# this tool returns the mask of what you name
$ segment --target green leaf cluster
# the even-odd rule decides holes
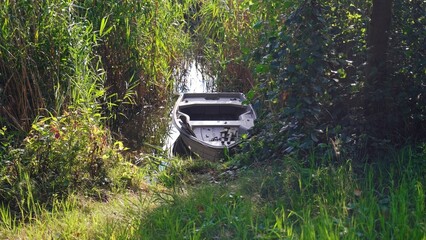
[[[337,159],[346,154],[361,153],[354,157],[361,159],[367,156],[368,152],[380,149],[389,144],[396,145],[403,143],[408,139],[424,139],[425,127],[424,120],[425,64],[424,29],[421,25],[426,21],[422,13],[423,1],[399,1],[395,3],[394,8],[388,57],[383,63],[388,71],[385,79],[382,83],[371,82],[368,74],[374,74],[365,67],[369,55],[367,43],[372,2],[368,1],[327,1],[307,0],[305,1],[264,1],[251,4],[251,10],[261,13],[252,23],[254,29],[260,30],[258,47],[251,52],[250,63],[258,81],[253,91],[256,96],[251,98],[259,113],[261,119],[254,130],[256,140],[246,147],[254,159],[279,158],[284,154],[295,152],[306,154],[315,149]],[[381,109],[375,109],[375,116],[369,115],[372,106],[371,102],[380,102]],[[377,86],[373,88],[365,86]]]
[[[48,206],[53,200],[66,198],[70,193],[77,192],[96,197],[98,189],[109,189],[112,185],[112,181],[108,173],[122,158],[120,154],[120,144],[113,144],[109,131],[100,125],[101,118],[96,118],[92,112],[87,112],[83,109],[76,109],[56,118],[52,115],[38,119],[33,125],[29,135],[25,138],[23,147],[13,149],[1,159],[0,197],[3,204],[15,210],[24,208],[29,211],[22,203],[27,201],[26,196],[32,196],[32,201]]]

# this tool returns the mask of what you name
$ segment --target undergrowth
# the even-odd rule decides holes
[[[262,239],[426,239],[425,205],[426,147],[404,149],[368,164],[351,161],[343,143],[356,145],[343,131],[345,125],[328,128],[317,117],[319,113],[330,113],[317,106],[333,105],[331,96],[346,104],[345,96],[358,96],[359,74],[352,65],[351,57],[363,51],[364,43],[352,40],[365,28],[363,21],[369,17],[349,14],[358,30],[350,30],[348,40],[362,44],[344,45],[325,37],[337,26],[341,29],[353,29],[345,18],[334,19],[335,4],[323,9],[330,21],[322,23],[323,15],[313,3],[290,15],[299,4],[295,1],[224,1],[126,1],[123,5],[111,0],[99,5],[94,1],[82,1],[78,6],[72,1],[49,0],[30,4],[24,1],[6,1],[0,8],[2,27],[0,61],[0,133],[0,238],[21,239]],[[124,156],[126,148],[122,142],[114,140],[106,125],[115,126],[123,135],[144,141],[156,128],[142,130],[131,118],[158,104],[164,104],[173,87],[173,73],[190,47],[190,36],[199,43],[195,55],[204,55],[204,64],[219,74],[216,89],[247,91],[255,85],[252,74],[256,72],[261,84],[248,93],[249,100],[260,100],[257,95],[263,95],[264,109],[269,109],[268,122],[259,125],[261,131],[246,153],[228,162],[219,163],[171,158],[159,153]],[[421,116],[421,97],[415,90],[411,95],[418,99],[411,111]],[[324,47],[333,42],[338,52],[327,55]],[[355,13],[360,10],[347,3],[347,10],[339,7],[345,13]],[[22,143],[13,132],[30,132]],[[321,155],[308,152],[315,145],[325,150]],[[355,50],[350,57],[340,53],[339,48]],[[301,144],[305,160],[293,154]],[[422,65],[412,58],[417,64],[401,70],[401,74]],[[420,86],[423,78],[417,77],[416,84]],[[258,61],[244,60],[251,55]],[[365,61],[357,57],[355,63]]]
[[[109,193],[109,197],[103,202],[95,201],[80,194],[73,194],[62,200],[56,199],[49,210],[41,206],[30,222],[17,218],[4,206],[0,206],[1,225],[0,232],[7,238],[27,238],[36,239],[55,238],[78,239],[108,238],[113,239],[332,239],[425,239],[426,224],[425,219],[425,163],[426,149],[424,145],[418,149],[410,148],[403,149],[373,163],[360,164],[349,161],[337,163],[332,159],[319,159],[313,154],[304,161],[290,155],[274,161],[255,162],[250,165],[240,165],[237,161],[212,163],[194,159],[183,159],[146,156],[144,165],[129,168],[130,161],[115,172],[120,173],[128,180],[127,185]]]
[[[425,197],[424,186],[426,182],[424,163],[425,154],[424,149],[420,154],[410,149],[405,149],[386,159],[382,159],[375,164],[367,164],[363,166],[352,165],[351,161],[337,165],[326,159],[319,161],[313,156],[306,163],[291,157],[284,158],[282,162],[267,162],[238,170],[238,179],[188,188],[186,194],[176,195],[142,217],[137,222],[138,228],[133,235],[124,234],[122,238],[167,239],[378,239],[425,239],[426,224],[425,219]]]

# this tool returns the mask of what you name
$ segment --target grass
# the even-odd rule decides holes
[[[425,184],[424,153],[416,154],[409,149],[397,153],[390,162],[378,162],[361,166],[349,162],[339,164],[331,163],[318,164],[314,157],[305,163],[289,157],[284,158],[281,162],[258,163],[251,166],[232,167],[227,164],[191,160],[173,159],[163,170],[149,176],[150,179],[157,179],[148,188],[118,193],[109,196],[108,201],[98,202],[74,194],[65,201],[54,203],[52,210],[41,209],[31,221],[21,222],[17,219],[11,219],[6,207],[0,207],[0,214],[2,221],[0,232],[4,238],[19,238],[38,239],[53,238],[76,239],[278,239],[426,239]],[[155,162],[144,167],[155,169]]]
[[[143,218],[136,235],[129,237],[138,238],[143,236],[147,239],[154,239],[160,232],[162,239],[365,239],[425,239],[425,194],[423,188],[425,183],[424,168],[418,168],[423,157],[415,158],[411,157],[390,165],[382,164],[366,165],[363,173],[355,173],[350,162],[337,166],[331,164],[319,165],[313,164],[306,166],[291,159],[286,159],[283,163],[265,164],[239,171],[239,178],[234,181],[229,181],[215,186],[210,184],[190,188],[189,194],[176,196],[173,200],[155,209]],[[397,158],[408,155],[401,152]]]
[[[145,197],[135,194],[128,193],[124,194],[119,194],[111,195],[111,200],[106,202],[97,202],[85,197],[77,195],[70,196],[66,201],[60,201],[56,202],[51,210],[43,209],[34,220],[27,222],[14,221],[14,224],[5,223],[12,221],[8,216],[1,215],[3,224],[0,229],[0,239],[80,239],[109,238],[118,232],[128,230],[127,226],[132,219],[127,217],[130,215],[136,215],[135,212],[140,213],[140,209],[149,207],[150,202],[144,199]],[[4,207],[0,212],[4,213]]]
[[[200,46],[197,52],[204,55],[206,64],[219,74],[218,90],[223,86],[244,91],[252,87],[252,80],[246,65],[242,62],[241,55],[249,53],[259,40],[244,38],[248,35],[258,36],[256,30],[249,27],[254,17],[241,0],[217,1],[206,1],[199,7],[192,1],[126,1],[123,5],[111,0],[97,5],[89,1],[76,5],[71,1],[50,0],[39,2],[34,6],[23,1],[6,1],[0,7],[0,19],[2,24],[0,63],[3,74],[0,89],[5,92],[0,99],[6,117],[16,129],[24,131],[34,127],[37,133],[26,137],[27,158],[20,157],[25,149],[13,149],[15,154],[8,153],[12,148],[3,142],[0,151],[0,239],[287,239],[426,239],[425,192],[425,146],[421,154],[409,148],[371,164],[359,165],[350,161],[335,163],[328,159],[318,159],[313,155],[305,162],[290,156],[282,157],[281,161],[257,163],[247,166],[170,158],[159,155],[144,155],[133,162],[122,159],[123,143],[112,141],[103,121],[114,120],[128,104],[138,103],[142,106],[165,101],[173,86],[172,74],[190,47],[191,40],[183,22],[201,19],[193,29]],[[56,110],[37,125],[30,122],[44,108]],[[38,171],[23,171],[17,163],[19,160]],[[188,8],[191,4],[200,9],[188,17]],[[4,132],[6,128],[0,125],[2,139],[8,139]],[[244,83],[231,86],[228,78]],[[102,160],[114,161],[114,164],[102,164]],[[111,188],[102,188],[102,183],[111,184]],[[66,117],[65,110],[76,115]],[[70,182],[77,186],[70,191]]]
[[[339,166],[326,165],[322,166],[311,165],[307,167],[293,161],[291,166],[285,166],[295,159],[287,159],[284,164],[264,165],[240,171],[238,180],[215,186],[209,185],[192,188],[187,195],[181,195],[159,207],[143,218],[136,235],[131,238],[138,238],[143,236],[147,239],[154,239],[160,232],[162,239],[326,239],[425,239],[424,185],[425,179],[411,159],[386,167],[382,165],[367,167],[365,174],[355,174],[350,162]]]

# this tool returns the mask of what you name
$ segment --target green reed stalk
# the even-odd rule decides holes
[[[253,86],[253,81],[247,63],[242,63],[243,54],[248,54],[250,49],[254,48],[255,41],[249,37],[256,34],[250,23],[252,16],[247,6],[245,1],[237,0],[217,1],[219,0],[209,0],[199,4],[200,8],[193,18],[200,20],[196,23],[195,34],[195,38],[197,43],[195,53],[196,56],[202,56],[204,60],[203,62],[218,80],[216,83],[217,90],[222,91],[246,91]]]

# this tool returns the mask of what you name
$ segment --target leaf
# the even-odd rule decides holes
[[[7,129],[6,126],[3,126],[0,130],[0,135],[3,135],[4,136]]]
[[[329,146],[325,143],[321,143],[317,145],[317,146],[321,148],[325,148]]]
[[[251,101],[252,100],[253,100],[255,93],[255,92],[253,89],[251,90],[248,92],[247,92],[246,96],[247,100]]]
[[[347,75],[344,69],[342,68],[341,68],[337,70],[338,73],[340,78],[346,78]]]
[[[108,22],[108,17],[103,17],[101,21],[101,25],[99,29],[99,36],[101,36],[101,37],[107,34],[112,30],[112,26],[110,27],[106,30],[105,29],[106,26]]]
[[[293,151],[294,147],[291,146],[287,147],[284,151],[284,153],[291,153]]]
[[[256,73],[265,73],[267,72],[269,68],[268,65],[262,64],[258,64],[255,69]]]
[[[116,147],[119,151],[120,149],[120,151],[125,149],[123,142],[119,141],[117,141],[114,143],[114,147]]]
[[[312,58],[311,56],[307,58],[306,61],[309,65],[313,64],[314,62],[314,58]]]
[[[287,130],[288,128],[289,130],[289,125],[288,124],[284,125],[280,130],[279,133],[281,133]]]
[[[108,21],[108,17],[104,18],[102,18],[100,27],[99,31],[99,35],[102,36],[103,36],[104,30]]]
[[[260,29],[263,23],[264,22],[260,20],[254,24],[253,27],[255,29]]]

